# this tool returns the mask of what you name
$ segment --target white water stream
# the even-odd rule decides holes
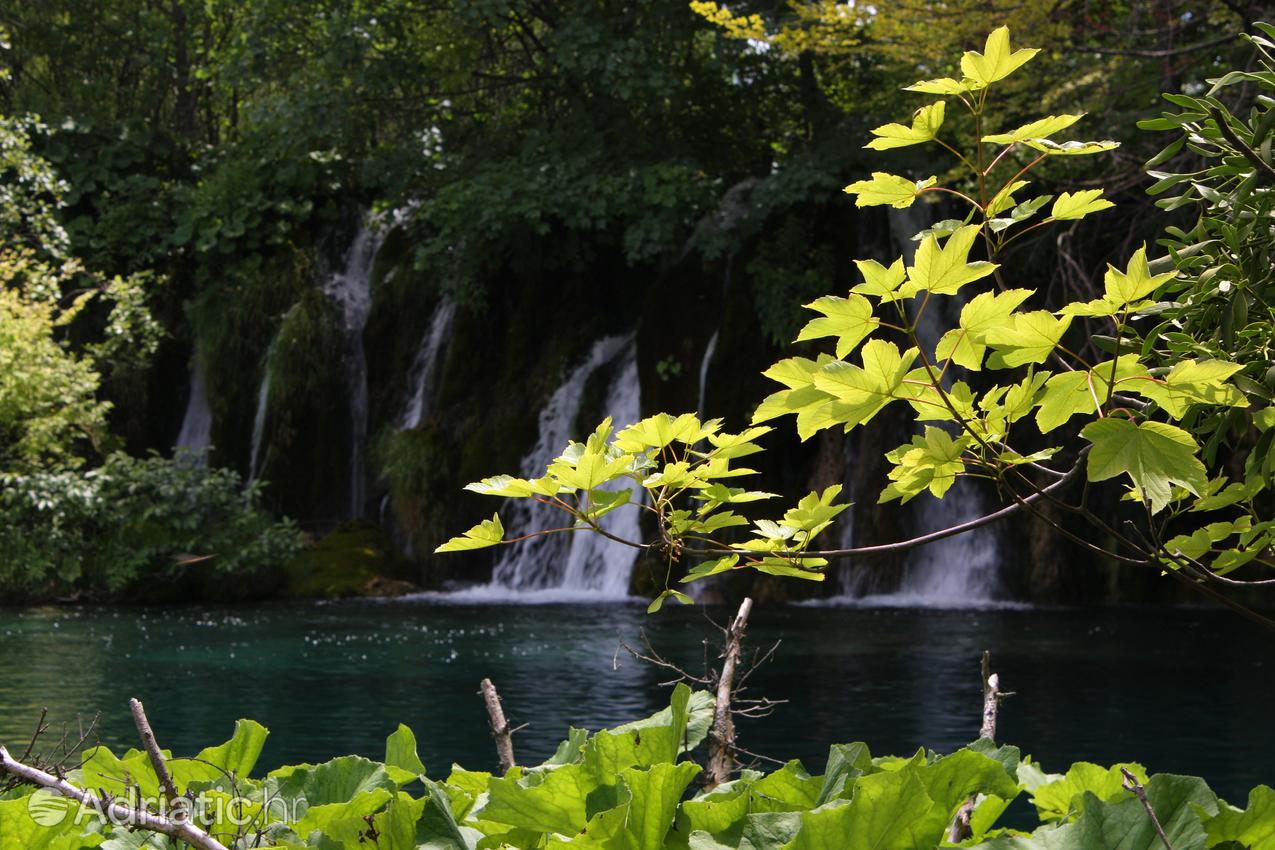
[[[491,583],[447,595],[453,599],[531,602],[615,599],[628,598],[629,581],[637,550],[588,531],[536,537],[507,548],[495,566]],[[539,477],[572,438],[579,439],[585,435],[573,432],[584,391],[592,376],[605,368],[612,374],[602,415],[609,415],[618,429],[638,420],[641,414],[636,349],[632,336],[612,336],[597,341],[581,363],[571,370],[540,412],[537,445],[523,458],[522,475]],[[515,500],[503,507],[501,514],[508,534],[561,526],[565,514],[529,500]],[[639,509],[626,505],[606,515],[600,523],[609,533],[631,541],[639,537]]]

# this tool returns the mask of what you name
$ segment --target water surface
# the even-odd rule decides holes
[[[125,701],[134,694],[144,701],[163,745],[185,755],[226,738],[238,717],[253,717],[273,730],[262,760],[265,768],[352,752],[381,757],[384,737],[401,721],[415,729],[430,775],[444,774],[452,761],[489,770],[495,760],[477,684],[486,675],[496,681],[512,723],[531,724],[515,738],[519,761],[535,762],[549,755],[570,724],[596,729],[642,716],[665,704],[667,674],[617,651],[621,639],[637,645],[643,631],[657,650],[694,673],[705,667],[704,641],[727,610],[673,608],[649,617],[641,605],[490,605],[362,601],[231,608],[146,609],[82,608],[0,609],[0,743],[23,746],[42,705],[60,723],[101,710],[100,739],[117,748],[137,745]],[[782,640],[774,660],[750,678],[750,695],[788,699],[768,719],[741,724],[741,745],[771,758],[802,758],[812,770],[821,770],[829,743],[864,740],[875,754],[954,749],[976,735],[980,718],[979,656],[987,647],[1011,697],[1002,708],[1000,735],[1055,770],[1075,760],[1139,760],[1152,770],[1203,775],[1223,796],[1239,801],[1256,782],[1275,783],[1275,732],[1267,714],[1275,696],[1275,639],[1229,613],[1202,609],[959,610],[757,607],[747,641],[754,650]]]

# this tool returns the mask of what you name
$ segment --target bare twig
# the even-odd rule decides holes
[[[480,684],[480,691],[484,699],[489,717],[491,731],[496,743],[500,771],[502,775],[510,770],[515,764],[512,740],[513,729],[509,725],[504,714],[500,698],[494,685],[489,678],[484,678]]]
[[[680,682],[692,683],[705,688],[712,686],[712,679],[709,675],[697,676],[665,658],[654,649],[644,629],[639,632],[646,651],[641,651],[630,645],[623,639],[619,640],[613,664],[613,669],[618,669],[618,655],[621,648],[636,660],[664,669],[676,674],[675,678],[657,683],[662,687],[675,685]]]
[[[999,687],[999,675],[990,671],[990,653],[985,650],[982,655],[981,668],[981,677],[983,685],[983,705],[980,737],[995,741],[999,701],[1002,697]],[[971,818],[978,801],[976,795],[968,798],[959,809],[949,829],[948,839],[950,843],[958,843],[972,836]]]
[[[178,806],[181,797],[174,783],[147,717],[142,703],[137,698],[130,698],[129,705],[133,719],[141,740],[169,805],[174,808]]]
[[[1156,814],[1147,797],[1144,787],[1128,769],[1122,766],[1120,770],[1125,779],[1124,788],[1134,794],[1139,800],[1148,814],[1156,832],[1167,850],[1174,850],[1168,839]]]
[[[94,715],[86,728],[81,717],[77,718],[78,732],[73,738],[69,724],[63,724],[61,736],[54,745],[46,749],[37,747],[41,739],[50,731],[51,725],[47,720],[47,707],[41,711],[34,731],[22,755],[16,761],[45,771],[58,776],[63,775],[70,760],[78,754],[95,732],[100,713]],[[13,775],[6,780],[0,782],[0,795],[19,785],[23,782]]]
[[[979,737],[994,741],[996,736],[998,704],[1001,698],[998,674],[990,673],[990,654],[985,651],[983,657],[983,666],[982,666],[984,686],[983,719]]]
[[[132,825],[148,831],[162,834],[186,843],[199,850],[228,850],[223,844],[188,821],[176,821],[165,816],[152,813],[140,807],[135,808],[116,800],[98,796],[89,791],[78,788],[61,778],[13,759],[4,747],[0,745],[0,771],[16,777],[27,783],[50,790],[62,796],[104,813],[115,822]]]
[[[753,603],[752,598],[745,598],[739,607],[736,617],[727,631],[727,641],[723,656],[723,663],[717,684],[713,726],[709,736],[708,766],[705,772],[705,787],[711,788],[728,780],[735,767],[735,733],[731,705],[736,670],[741,654],[741,644]]]

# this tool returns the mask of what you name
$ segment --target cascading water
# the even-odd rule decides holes
[[[580,532],[535,537],[508,548],[494,568],[492,581],[488,585],[453,594],[453,598],[516,601],[553,601],[615,599],[627,598],[630,575],[637,551],[593,533]],[[610,415],[618,428],[636,421],[640,416],[640,389],[633,336],[611,336],[596,342],[582,363],[573,369],[540,411],[537,445],[523,458],[522,474],[539,477],[571,438],[581,436],[572,432],[586,386],[593,375],[608,367],[614,374],[607,393],[605,415]],[[501,514],[507,530],[552,528],[561,525],[564,514],[531,500],[516,500]],[[638,536],[638,509],[625,506],[610,513],[600,521],[608,532],[630,540]]]
[[[600,596],[611,598],[628,596],[630,573],[637,552],[632,547],[595,533],[580,533],[572,536],[561,583],[562,588],[581,588],[594,591]],[[605,402],[605,410],[618,430],[640,419],[640,386],[635,345],[629,344],[621,354]],[[622,507],[602,517],[600,524],[609,533],[621,539],[635,541],[641,538],[640,511],[632,507]],[[602,488],[611,491],[623,489],[625,485],[619,483]],[[624,482],[632,489],[641,491],[631,482]],[[636,492],[631,497],[640,498],[642,493]]]
[[[985,527],[941,540],[912,551],[896,589],[888,593],[866,595],[866,575],[850,566],[841,572],[840,595],[828,601],[838,603],[928,607],[979,607],[997,603],[999,550],[997,535],[992,527]],[[915,520],[911,525],[914,536],[930,533],[974,519],[985,512],[984,501],[971,482],[960,478],[941,501],[924,494],[916,500]],[[913,260],[917,244],[911,237],[929,225],[928,212],[919,204],[905,210],[890,210],[890,232],[896,247],[909,265]],[[942,327],[955,319],[961,303],[955,298],[932,299],[917,325],[918,340],[932,351]],[[843,514],[842,549],[851,547],[853,539],[853,518]],[[917,299],[909,306],[914,312],[920,304]]]
[[[175,447],[178,452],[201,466],[206,464],[211,437],[212,416],[207,393],[207,373],[203,358],[197,351],[191,359],[190,374],[190,391],[187,405]]]
[[[399,430],[409,430],[418,426],[429,409],[434,397],[434,389],[442,362],[441,354],[445,351],[445,344],[448,340],[455,314],[455,304],[447,299],[442,299],[434,311],[409,375],[410,394],[399,422]]]
[[[697,413],[702,420],[706,415],[705,404],[706,400],[708,373],[714,356],[721,329],[717,329],[710,337],[705,347],[699,371],[699,385],[698,390]]]
[[[266,457],[264,457],[265,445],[264,436],[270,398],[271,382],[271,363],[278,339],[277,334],[267,350],[262,366],[262,378],[259,386],[252,433],[249,469],[249,483],[255,482],[260,477]]]
[[[351,519],[363,516],[366,506],[366,451],[368,424],[368,396],[367,363],[363,343],[363,333],[370,312],[371,302],[370,282],[373,265],[384,235],[378,216],[366,216],[346,254],[342,267],[328,276],[323,285],[323,290],[339,309],[344,344],[342,357],[345,367],[349,404],[350,427],[349,490],[348,514]]]

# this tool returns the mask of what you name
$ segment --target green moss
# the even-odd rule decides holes
[[[287,596],[317,598],[340,598],[354,596],[381,595],[388,590],[405,590],[410,586],[401,579],[407,569],[393,544],[379,528],[367,523],[353,523],[339,528],[326,536],[291,561],[285,568],[286,581],[282,593]]]
[[[188,319],[208,364],[207,389],[214,426],[212,437],[215,464],[242,469],[246,468],[256,404],[256,394],[267,350],[285,314],[312,284],[314,272],[314,255],[309,246],[288,245],[269,257],[251,262],[244,260],[225,270],[202,269],[200,279],[223,273],[225,277],[214,284],[203,282],[199,297],[188,307]]]
[[[348,503],[348,447],[351,440],[344,366],[342,362],[344,342],[337,327],[339,319],[333,304],[320,289],[308,289],[284,319],[268,363],[271,381],[264,437],[262,478],[268,482],[266,501],[273,509],[308,523],[323,522],[347,515]]]

